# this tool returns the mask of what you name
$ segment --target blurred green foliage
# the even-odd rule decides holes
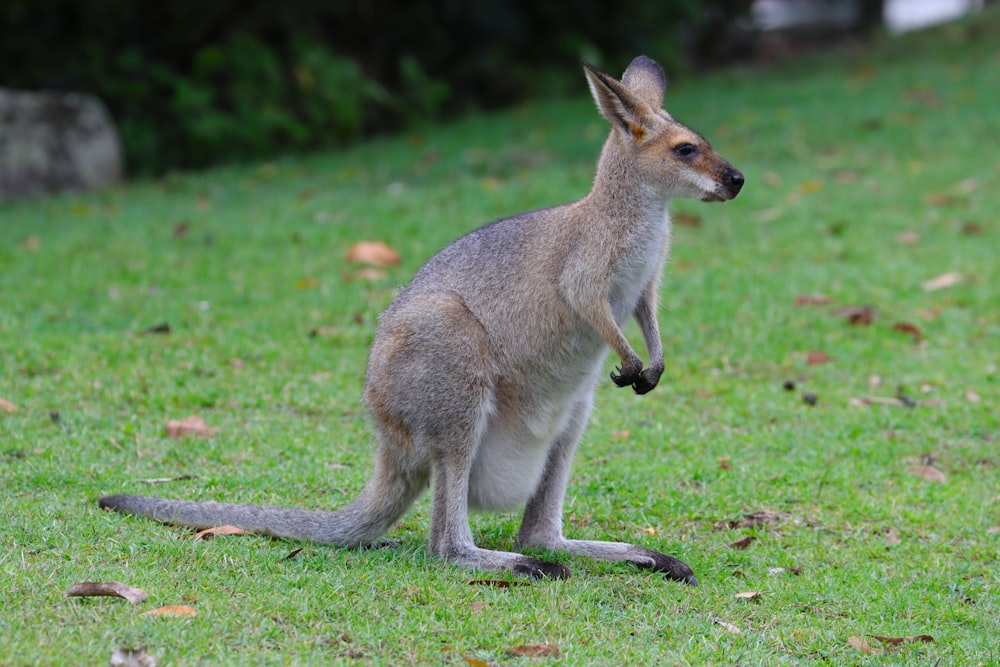
[[[690,63],[718,31],[718,17],[745,10],[750,0],[674,0],[630,5],[606,0],[581,1],[569,9],[551,3],[439,0],[417,3],[353,0],[288,0],[282,3],[228,0],[138,3],[127,0],[6,0],[0,7],[0,86],[29,89],[77,90],[95,93],[105,101],[119,124],[131,173],[154,173],[342,145],[360,137],[442,117],[472,108],[489,109],[531,96],[564,92],[567,80],[578,86],[576,65],[582,57],[618,70],[640,51],[659,60],[675,73]]]

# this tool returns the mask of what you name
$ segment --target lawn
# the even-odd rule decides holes
[[[748,68],[684,79],[667,92],[667,109],[702,133],[748,177],[741,197],[723,205],[677,202],[674,252],[663,283],[661,318],[668,368],[656,390],[642,397],[604,383],[567,492],[567,532],[571,537],[630,540],[678,556],[693,567],[702,585],[694,589],[627,566],[556,556],[575,576],[506,587],[469,582],[513,578],[467,573],[425,555],[430,500],[424,497],[391,534],[399,548],[349,551],[241,535],[194,541],[191,532],[97,509],[99,494],[124,492],[321,508],[340,507],[362,487],[370,466],[371,439],[360,400],[367,352],[378,314],[423,261],[455,236],[497,217],[578,198],[587,192],[606,129],[580,82],[580,95],[370,142],[342,153],[172,176],[99,194],[6,204],[0,206],[0,399],[0,601],[0,665],[104,665],[118,647],[143,647],[166,664],[971,665],[1000,664],[1000,261],[1000,107],[1000,14],[995,10],[962,25],[765,68]],[[514,514],[474,516],[473,532],[484,547],[509,548],[520,519]],[[345,260],[351,245],[380,239],[400,252],[402,263],[373,272]],[[148,592],[147,601],[63,597],[71,584],[115,580]],[[210,437],[168,438],[164,425],[197,414],[218,431]],[[560,656],[526,657],[506,652],[520,645],[551,645]],[[188,606],[193,618],[142,615],[165,605]],[[932,637],[897,645],[875,637]],[[634,324],[626,334],[644,353]]]

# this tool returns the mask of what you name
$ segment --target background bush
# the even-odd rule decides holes
[[[73,90],[95,93],[105,101],[119,124],[131,173],[148,173],[341,145],[367,134],[386,131],[473,108],[489,109],[532,95],[565,92],[567,85],[580,86],[576,64],[584,57],[617,70],[638,52],[648,53],[676,72],[702,57],[713,57],[719,17],[745,10],[749,0],[664,0],[630,6],[608,0],[580,0],[571,8],[525,0],[432,0],[420,3],[349,0],[288,0],[281,2],[222,0],[139,3],[128,0],[5,0],[0,11],[0,85],[11,88]]]

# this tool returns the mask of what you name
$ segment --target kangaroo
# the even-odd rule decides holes
[[[609,379],[642,395],[656,387],[665,366],[657,319],[657,290],[670,244],[669,199],[683,197],[716,202],[735,198],[745,177],[696,133],[676,121],[662,108],[667,81],[660,65],[642,55],[631,63],[619,81],[584,62],[589,89],[611,129],[600,156],[591,192],[579,201],[498,220],[459,238],[428,260],[380,317],[368,364],[363,397],[377,436],[374,469],[367,484],[354,501],[338,511],[318,511],[116,495],[99,498],[99,507],[145,516],[168,524],[204,528],[228,524],[268,536],[355,548],[373,544],[384,535],[433,481],[429,552],[465,568],[511,572],[538,578],[566,578],[569,568],[520,553],[483,549],[475,544],[469,524],[469,509],[504,510],[525,507],[516,545],[629,563],[695,586],[698,582],[689,565],[676,558],[630,543],[566,539],[562,532],[562,511],[572,458],[587,424],[595,391],[609,347],[621,361]],[[630,316],[638,321],[651,360],[646,367],[620,329]]]

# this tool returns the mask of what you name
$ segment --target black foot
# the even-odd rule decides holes
[[[698,586],[698,581],[691,568],[681,560],[640,546],[644,556],[653,561],[652,563],[644,559],[640,561],[631,561],[641,568],[664,573],[668,578],[694,586]]]
[[[512,571],[516,574],[528,576],[535,579],[566,579],[570,577],[571,573],[570,569],[562,565],[537,559],[526,559],[525,561],[515,566]]]

